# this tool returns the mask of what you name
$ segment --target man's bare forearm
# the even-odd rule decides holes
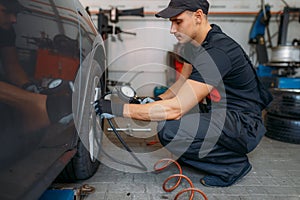
[[[173,99],[158,101],[160,102],[156,102],[140,105],[142,104],[125,104],[124,107],[123,116],[131,118],[140,120],[153,121],[158,121],[172,119],[176,119],[180,118],[182,112],[181,109],[179,102],[177,102],[176,98],[171,98]]]
[[[188,78],[190,75],[192,70],[192,66],[190,64],[184,63],[183,66],[182,73],[181,71],[180,75],[175,83],[164,93],[158,96],[165,100],[166,99],[170,99],[176,96],[176,95],[182,86]]]

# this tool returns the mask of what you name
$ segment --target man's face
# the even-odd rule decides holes
[[[5,7],[1,4],[0,5],[0,27],[3,29],[7,30],[11,29],[13,24],[16,23],[17,18],[17,14],[14,12],[10,11]]]
[[[196,30],[196,25],[193,12],[187,11],[184,12],[174,17],[170,18],[171,23],[171,28],[170,33],[174,35],[180,44],[181,43],[185,43],[189,42],[195,38]]]

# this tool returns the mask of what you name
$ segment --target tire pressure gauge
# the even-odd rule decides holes
[[[130,102],[136,97],[136,93],[134,89],[130,86],[126,85],[125,86],[121,86],[117,88],[118,94],[118,95],[120,98],[121,99],[126,102]]]
[[[47,85],[47,86],[41,93],[49,95],[52,94],[71,94],[73,92],[71,86],[72,88],[71,82],[67,81],[65,81],[62,79],[52,79]]]
[[[63,79],[55,79],[51,81],[48,85],[48,87],[49,89],[53,89],[61,85],[63,81],[61,80]]]
[[[115,87],[115,88],[117,92],[118,97],[123,101],[127,103],[133,102],[136,97],[136,93],[135,91],[131,86],[127,85],[121,85],[123,86],[119,86]]]

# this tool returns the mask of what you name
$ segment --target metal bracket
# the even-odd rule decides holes
[[[132,129],[131,124],[127,124],[127,127],[125,128],[116,128],[117,131],[120,131],[128,133],[128,135],[133,136],[133,132],[150,132],[153,130],[150,128],[133,128]],[[107,131],[111,132],[115,131],[111,128],[107,128]]]

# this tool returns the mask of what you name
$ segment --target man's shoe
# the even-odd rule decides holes
[[[212,175],[208,175],[200,179],[201,184],[205,185],[203,186],[214,187],[227,187],[232,185],[238,182],[239,181],[251,171],[252,167],[250,163],[248,163],[241,172],[241,173],[237,175],[237,176],[233,178],[229,181],[225,181],[219,177],[217,176]]]

